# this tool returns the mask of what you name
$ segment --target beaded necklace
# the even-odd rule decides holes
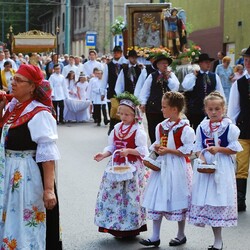
[[[219,128],[221,124],[222,118],[220,121],[216,122],[211,122],[211,119],[209,122],[209,126],[211,133],[216,132]]]
[[[134,122],[131,123],[127,128],[123,128],[124,126],[124,124],[123,121],[118,131],[118,136],[120,139],[124,139],[129,133],[131,129],[134,124]]]

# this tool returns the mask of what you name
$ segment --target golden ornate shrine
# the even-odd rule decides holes
[[[15,53],[19,53],[19,52],[23,53],[34,52],[47,52],[51,51],[56,48],[56,36],[49,33],[44,32],[37,30],[33,30],[23,33],[19,33],[18,35],[14,35],[12,47],[13,52]]]

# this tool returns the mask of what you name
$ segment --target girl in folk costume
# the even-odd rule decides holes
[[[189,122],[185,119],[181,119],[181,113],[184,107],[184,97],[181,93],[175,92],[167,92],[163,95],[162,102],[162,112],[165,120],[157,125],[156,130],[156,141],[151,145],[150,149],[158,154],[157,161],[161,171],[152,171],[145,191],[143,205],[148,211],[148,218],[153,220],[153,234],[149,239],[140,241],[141,244],[147,246],[160,246],[160,229],[163,216],[165,216],[167,220],[176,221],[178,222],[178,230],[177,237],[169,241],[169,246],[177,246],[186,243],[186,237],[184,232],[186,215],[190,201],[191,188],[192,168],[188,156],[192,153],[194,139],[195,135],[193,129],[189,126]]]
[[[116,97],[121,101],[118,110],[121,119],[120,123],[116,124],[109,137],[109,142],[103,153],[99,153],[94,156],[94,159],[98,162],[112,155],[113,162],[117,164],[122,164],[125,160],[126,156],[134,171],[129,179],[122,181],[118,181],[109,174],[110,164],[106,167],[101,183],[99,192],[97,198],[95,213],[95,223],[99,228],[99,232],[107,232],[117,237],[122,237],[135,236],[146,230],[146,214],[145,209],[141,206],[144,188],[145,168],[142,162],[142,157],[148,154],[147,143],[147,136],[145,132],[138,122],[139,116],[139,111],[138,107],[139,103],[136,97],[126,92]],[[112,154],[116,150],[120,150],[118,154]]]
[[[198,158],[207,164],[215,164],[216,168],[214,173],[200,173],[200,165],[196,164],[194,166],[194,172],[192,192],[192,198],[189,218],[189,222],[197,226],[211,225],[214,236],[214,241],[213,245],[208,247],[208,249],[218,250],[223,248],[221,231],[222,233],[222,227],[229,227],[237,225],[237,201],[236,192],[235,169],[235,164],[232,155],[242,150],[242,149],[238,141],[238,137],[240,132],[238,128],[233,124],[229,118],[224,117],[225,107],[225,101],[222,95],[218,92],[211,92],[204,100],[205,110],[209,118],[201,122],[197,129],[194,151],[200,155]]]
[[[59,213],[58,202],[54,183],[55,175],[54,169],[56,160],[60,157],[56,144],[57,134],[57,125],[52,113],[51,89],[48,81],[44,80],[41,70],[36,66],[23,64],[19,68],[14,77],[12,84],[12,93],[14,97],[7,107],[5,114],[0,120],[1,139],[0,148],[0,241],[1,249],[37,249],[42,250],[54,249],[58,250],[62,249],[59,231]],[[0,102],[0,107],[1,115],[7,98],[3,98]]]

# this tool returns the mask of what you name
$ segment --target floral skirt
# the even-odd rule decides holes
[[[3,206],[3,214],[0,226],[0,233],[1,249],[40,249],[42,250],[46,248],[46,211],[43,200],[43,185],[40,171],[38,166],[35,162],[33,158],[35,154],[35,151],[13,151],[7,150],[6,154],[4,195]]]
[[[141,231],[146,231],[146,213],[145,209],[141,206],[145,180],[145,168],[143,164],[139,161],[133,164],[137,170],[133,174],[133,178],[129,180],[125,181],[117,182],[113,182],[108,179],[106,172],[104,173],[97,198],[97,201],[95,211],[95,224],[99,227],[99,231],[103,232],[107,232],[112,234],[116,236],[126,236],[137,235]]]

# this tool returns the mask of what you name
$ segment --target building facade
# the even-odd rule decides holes
[[[124,17],[124,3],[135,3],[139,0],[131,0],[127,1],[121,0],[68,0],[60,0],[61,4],[55,7],[50,11],[40,16],[39,18],[43,23],[43,31],[51,33],[57,34],[57,26],[61,29],[58,35],[58,46],[60,54],[68,53],[69,54],[78,55],[87,54],[89,50],[94,47],[98,50],[99,54],[103,54],[108,53],[112,50],[114,38],[110,32],[110,28],[116,17],[120,16]],[[86,40],[87,34],[96,34],[95,46],[86,46]],[[141,0],[140,3],[150,3],[150,0]],[[65,45],[68,38],[70,46]],[[69,31],[67,31],[67,26],[69,27]],[[68,21],[67,20],[67,15],[69,16]]]
[[[186,11],[187,17],[188,28],[190,32],[188,39],[201,46],[204,52],[208,52],[211,57],[216,57],[218,51],[223,51],[232,58],[233,63],[237,58],[242,48],[248,47],[250,44],[250,33],[247,31],[250,24],[249,11],[250,5],[250,1],[242,0],[234,1],[236,0],[198,0],[194,1],[178,0],[172,0],[171,2],[173,7],[178,7],[182,8]],[[163,2],[160,0],[152,0],[156,3]]]
[[[109,30],[116,17],[125,15],[124,8],[124,3],[137,3],[139,0],[131,0],[127,1],[121,0],[56,0],[60,4],[38,18],[43,22],[43,31],[56,34],[58,35],[58,47],[61,54],[65,53],[77,55],[86,54],[91,47],[86,47],[86,38],[88,33],[92,33],[96,35],[95,48],[97,48],[100,54],[109,53],[113,46],[113,37]],[[188,36],[189,40],[201,46],[204,52],[208,52],[211,57],[216,57],[218,51],[225,51],[235,62],[241,49],[250,46],[250,33],[247,31],[250,24],[250,19],[248,16],[248,11],[250,7],[250,1],[240,0],[198,0],[194,1],[178,0],[171,0],[172,7],[181,8],[185,10],[187,15],[187,29],[189,32]],[[141,0],[140,3],[161,3],[164,1],[158,0]],[[60,31],[58,33],[56,27],[60,27]]]

